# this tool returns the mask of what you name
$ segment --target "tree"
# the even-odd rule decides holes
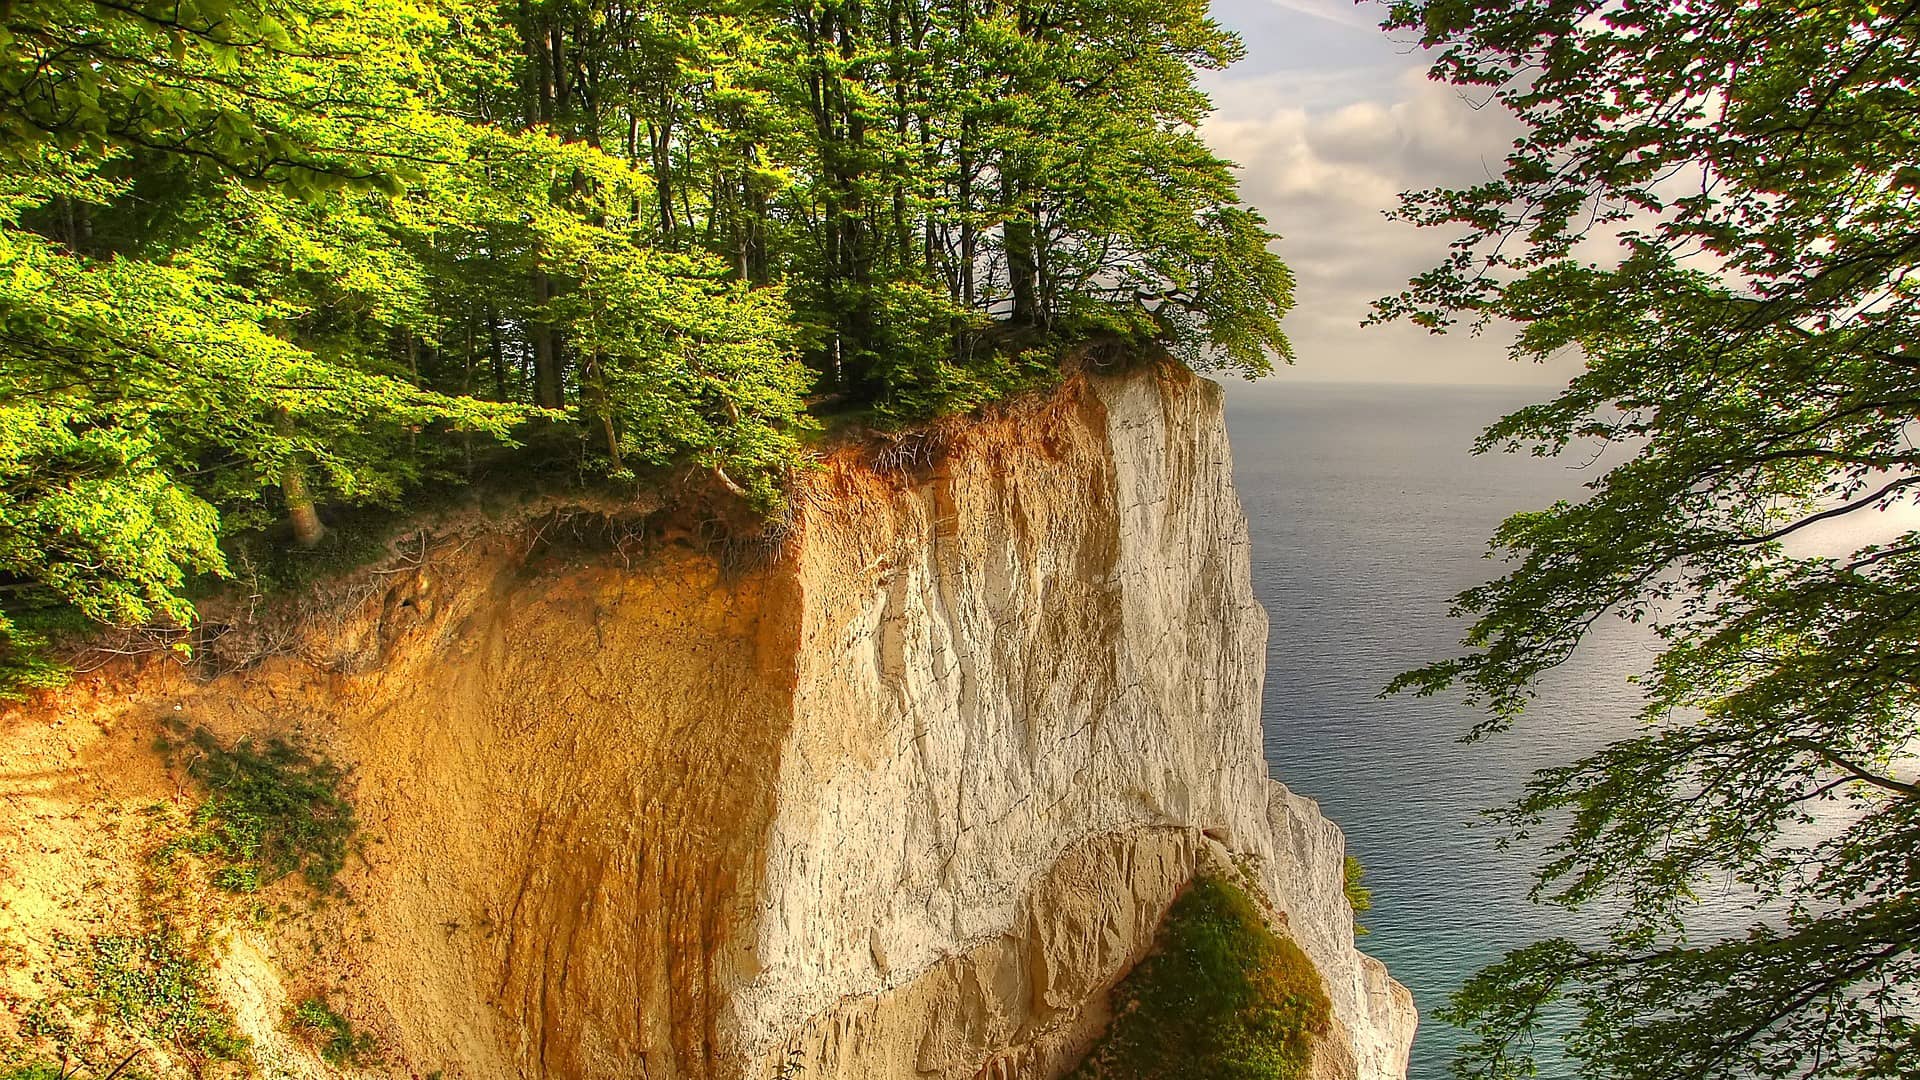
[[[346,184],[393,185],[390,165],[353,150],[339,136],[394,105],[391,79],[377,77],[392,61],[370,59],[379,34],[407,18],[406,8],[390,3],[354,5],[338,0],[187,0],[176,3],[115,3],[108,0],[19,0],[8,5],[0,45],[0,152],[10,162],[53,148],[87,161],[138,150],[252,182],[313,190]],[[318,78],[315,85],[260,77],[264,68]]]
[[[314,293],[283,287],[295,276],[346,282],[359,267],[301,267],[263,281],[261,252],[301,251],[309,263],[350,255],[365,231],[344,227],[319,206],[401,189],[403,161],[352,137],[411,105],[404,55],[368,63],[372,42],[410,34],[410,8],[355,5],[352,20],[329,8],[294,4],[122,6],[55,2],[11,6],[0,57],[0,473],[0,569],[12,577],[0,626],[0,665],[45,683],[39,636],[13,620],[54,600],[106,625],[191,625],[194,613],[181,590],[193,575],[226,572],[220,513],[275,493],[305,539],[315,535],[308,471],[317,465],[336,488],[385,490],[399,465],[378,445],[421,425],[441,424],[503,436],[525,411],[438,395],[315,342],[303,329]],[[404,290],[404,278],[370,303],[392,303]]]
[[[1499,177],[1472,187],[1407,194],[1400,213],[1417,224],[1461,229],[1445,262],[1378,309],[1441,330],[1461,319],[1517,322],[1517,359],[1576,351],[1585,368],[1555,400],[1521,409],[1488,429],[1477,447],[1549,455],[1596,440],[1624,459],[1590,485],[1587,499],[1509,518],[1493,539],[1514,569],[1456,599],[1470,623],[1462,655],[1399,677],[1393,688],[1428,694],[1455,685],[1489,710],[1479,738],[1519,722],[1537,677],[1568,657],[1603,617],[1649,624],[1663,647],[1644,684],[1644,730],[1567,766],[1541,771],[1502,818],[1521,835],[1544,829],[1554,836],[1535,896],[1610,914],[1604,940],[1545,940],[1515,951],[1468,982],[1447,1014],[1476,1035],[1457,1063],[1466,1076],[1532,1076],[1532,1040],[1551,1016],[1573,1017],[1563,1049],[1591,1075],[1630,1078],[1920,1076],[1920,794],[1910,754],[1920,721],[1920,533],[1810,552],[1799,541],[1911,499],[1920,480],[1910,433],[1920,414],[1920,308],[1914,304],[1920,246],[1919,4],[1853,0],[1398,0],[1384,23],[1438,52],[1432,74],[1510,111],[1524,127]],[[1724,938],[1687,930],[1705,883],[1728,882],[1751,893],[1750,929]]]
[[[842,402],[891,423],[973,408],[1050,379],[1075,340],[1094,334],[1255,375],[1288,350],[1279,324],[1292,288],[1262,220],[1238,203],[1229,164],[1209,154],[1194,133],[1208,106],[1194,73],[1232,61],[1240,46],[1195,0],[877,0],[678,0],[659,4],[612,0],[17,0],[0,14],[0,697],[57,679],[43,623],[76,613],[95,624],[179,631],[191,627],[196,579],[226,575],[235,544],[326,548],[329,527],[361,507],[398,507],[410,491],[468,480],[525,436],[527,457],[587,482],[628,483],[645,471],[692,466],[767,511],[797,462],[816,373]]]
[[[391,505],[427,480],[454,472],[474,433],[498,443],[539,412],[507,388],[500,338],[588,312],[526,300],[524,282],[584,244],[621,271],[626,303],[669,297],[670,307],[633,326],[672,324],[660,353],[726,384],[727,394],[670,380],[629,382],[617,405],[579,418],[647,446],[649,461],[685,456],[739,475],[739,488],[766,504],[793,451],[802,373],[783,343],[781,299],[700,286],[713,272],[696,258],[659,270],[617,213],[633,194],[624,165],[588,146],[483,127],[452,114],[423,57],[430,47],[473,84],[488,72],[448,38],[449,21],[407,4],[325,2],[132,9],[79,2],[10,8],[0,106],[0,402],[0,695],[57,679],[36,622],[65,607],[100,625],[187,629],[196,617],[186,592],[195,577],[228,573],[226,542],[284,517],[297,544],[314,545],[325,535],[319,506]],[[491,320],[495,401],[476,395],[475,308]],[[75,73],[53,59],[70,53],[88,58]],[[551,390],[566,373],[557,359],[545,373]]]

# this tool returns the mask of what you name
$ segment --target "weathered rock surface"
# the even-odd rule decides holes
[[[1267,620],[1250,592],[1246,525],[1234,490],[1218,387],[1182,373],[1162,371],[1081,382],[1040,410],[961,432],[928,481],[875,490],[864,472],[838,473],[821,486],[800,547],[805,612],[798,688],[768,843],[756,953],[763,967],[731,1000],[743,1046],[753,1057],[834,1065],[833,1076],[895,1075],[891,1066],[863,1071],[862,1054],[889,1063],[908,1060],[896,1038],[913,1043],[913,1075],[974,1076],[984,1059],[1021,1047],[995,1074],[1048,1077],[1097,1030],[1099,1011],[1081,1014],[1149,945],[1154,925],[1195,865],[1196,836],[1169,842],[1169,829],[1206,834],[1255,864],[1298,938],[1324,971],[1363,1078],[1400,1076],[1411,1031],[1410,999],[1354,950],[1339,832],[1312,805],[1267,780],[1258,717]],[[1072,910],[1036,940],[1034,909],[1072,892]],[[928,1002],[931,1020],[895,1021],[888,995]],[[968,993],[928,993],[919,982],[944,983],[972,971]],[[1049,871],[1098,851],[1101,873]],[[794,1044],[789,1035],[807,1023],[819,1041]]]
[[[460,1077],[1055,1077],[1067,1070],[1104,1023],[1104,992],[1142,955],[1171,899],[1204,861],[1254,874],[1325,978],[1341,1029],[1315,1073],[1380,1080],[1402,1076],[1414,1021],[1410,996],[1354,947],[1338,828],[1265,775],[1258,714],[1266,622],[1249,589],[1246,528],[1234,493],[1218,388],[1175,369],[1147,370],[1073,379],[1054,396],[896,448],[839,450],[808,483],[777,561],[743,571],[693,539],[630,538],[600,514],[537,513],[445,525],[248,668],[208,681],[166,662],[109,668],[56,697],[0,716],[0,917],[44,968],[56,934],[82,935],[132,902],[111,880],[139,842],[117,823],[132,806],[190,798],[147,748],[161,719],[181,715],[225,737],[296,730],[352,767],[368,843],[343,880],[352,902],[236,935],[222,980],[241,1020],[275,1061],[301,1057],[276,1025],[285,1003],[320,988],[386,1044],[393,1069]],[[36,991],[32,962],[4,976],[23,999]]]

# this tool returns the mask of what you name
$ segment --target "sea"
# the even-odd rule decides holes
[[[1463,1036],[1433,1014],[1472,972],[1526,941],[1593,926],[1593,920],[1527,901],[1539,848],[1495,846],[1500,833],[1481,813],[1514,798],[1533,770],[1564,762],[1635,729],[1638,694],[1631,680],[1653,657],[1646,633],[1626,624],[1602,625],[1589,646],[1549,678],[1525,720],[1511,732],[1471,745],[1459,741],[1482,715],[1455,696],[1379,696],[1395,673],[1457,653],[1465,623],[1448,615],[1450,597],[1502,572],[1503,564],[1487,557],[1487,540],[1506,515],[1581,496],[1582,486],[1612,462],[1470,453],[1475,434],[1509,410],[1551,393],[1540,387],[1448,387],[1288,382],[1283,378],[1228,387],[1227,405],[1236,483],[1251,526],[1253,588],[1271,619],[1263,710],[1266,756],[1273,776],[1317,803],[1345,829],[1349,851],[1364,863],[1373,903],[1360,944],[1411,989],[1423,1016],[1410,1063],[1410,1080],[1441,1080]],[[1542,1076],[1568,1075],[1546,1059]]]

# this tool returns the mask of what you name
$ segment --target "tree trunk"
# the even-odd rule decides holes
[[[281,485],[295,542],[302,548],[313,548],[324,538],[326,530],[317,512],[299,453],[295,452],[287,456],[281,468]],[[294,428],[292,419],[283,409],[275,415],[275,428],[283,437],[292,435]]]
[[[486,320],[489,342],[489,352],[496,399],[503,402],[509,400],[506,379],[506,367],[501,339],[498,313],[490,302],[486,307]]]
[[[530,124],[547,125],[554,119],[553,100],[553,75],[546,43],[545,15],[535,15],[526,0],[521,0],[520,13],[524,28],[523,35],[532,70],[530,74],[533,92],[529,101],[528,120]]]
[[[1018,167],[1010,167],[1003,162],[1003,200],[1011,215],[1002,227],[1009,281],[1013,303],[1011,322],[1020,325],[1032,325],[1038,321],[1036,286],[1037,266],[1035,251],[1035,234],[1027,182],[1019,177]]]
[[[756,285],[766,285],[771,278],[763,224],[767,218],[768,207],[765,193],[749,180],[747,198],[750,209],[750,215],[747,223],[749,256],[748,265],[750,281]]]
[[[544,408],[557,409],[562,407],[563,382],[556,330],[545,321],[546,315],[539,312],[529,327],[534,346],[536,403]],[[545,271],[536,269],[533,273],[533,299],[537,305],[544,306],[552,297],[550,281]]]
[[[570,110],[569,97],[570,88],[563,28],[556,21],[549,24],[549,40],[551,52],[552,90],[553,98],[552,111],[555,119],[564,119]]]
[[[977,236],[973,215],[972,164],[970,145],[972,122],[971,117],[964,117],[961,126],[961,142],[958,159],[957,197],[960,222],[959,268],[961,287],[961,303],[970,310],[976,305],[975,267]]]
[[[612,467],[616,472],[624,468],[623,460],[616,430],[612,417],[607,410],[603,407],[601,418],[605,440]]]
[[[672,194],[671,157],[671,122],[663,118],[659,122],[649,122],[649,140],[654,172],[661,241],[663,246],[673,248],[676,233]]]
[[[614,406],[607,388],[603,356],[596,353],[583,359],[580,377],[581,383],[581,399],[583,411],[597,417],[602,428],[606,450],[613,470],[618,471],[625,468],[614,416]]]

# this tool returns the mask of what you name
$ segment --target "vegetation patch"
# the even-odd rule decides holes
[[[56,956],[50,966],[55,986],[16,1009],[18,1047],[0,1039],[0,1080],[34,1080],[50,1060],[53,1078],[112,1075],[127,1080],[152,1071],[136,1063],[147,1057],[161,1075],[184,1070],[205,1077],[221,1062],[225,1073],[253,1071],[248,1039],[241,1034],[215,982],[213,968],[220,926],[241,913],[260,919],[268,909],[256,894],[266,884],[297,873],[320,891],[333,888],[357,826],[352,805],[341,793],[345,770],[283,739],[224,745],[207,731],[181,725],[159,743],[205,790],[205,799],[189,810],[158,803],[141,808],[129,821],[146,856],[125,863],[130,879],[114,918],[94,932],[55,937]],[[368,1054],[372,1042],[335,1023],[320,1044],[329,1061]],[[333,1014],[307,1009],[304,1015],[314,1024]]]
[[[326,1062],[335,1066],[357,1066],[377,1062],[379,1055],[378,1042],[371,1033],[355,1030],[347,1019],[332,1009],[323,997],[313,997],[302,1001],[291,1010],[290,1025],[294,1032],[315,1048]]]
[[[1308,957],[1295,944],[1272,931],[1248,893],[1226,878],[1202,874],[1172,906],[1150,954],[1112,991],[1113,1019],[1107,1031],[1072,1076],[1077,1080],[1182,1080],[1193,1076],[1217,1080],[1297,1080],[1307,1074],[1315,1042],[1331,1031],[1331,1006],[1319,976]]]
[[[343,867],[357,823],[352,804],[340,793],[346,772],[325,758],[317,758],[290,742],[276,738],[257,746],[249,739],[225,747],[205,729],[195,729],[188,738],[191,750],[186,771],[207,788],[208,797],[193,815],[193,831],[177,845],[220,864],[212,876],[216,885],[231,892],[248,893],[296,872],[318,891],[327,892]]]
[[[0,998],[0,1009],[15,1006],[13,1037],[0,1036],[0,1080],[67,1080],[76,1073],[73,1065],[76,1034],[64,1011],[45,999],[22,1000],[16,997],[9,1001]],[[5,1020],[5,1013],[0,1011],[0,1020]]]
[[[238,1032],[210,986],[206,963],[176,930],[163,926],[139,934],[94,936],[87,944],[88,991],[99,1013],[129,1031],[169,1045],[182,1052],[190,1061],[235,1060],[244,1055],[249,1041]]]
[[[1366,872],[1365,867],[1358,858],[1350,855],[1345,857],[1344,868],[1344,889],[1345,895],[1353,912],[1356,916],[1372,909],[1371,889],[1363,883]],[[1370,929],[1356,921],[1353,928],[1356,935],[1365,935],[1370,933]]]
[[[238,1029],[214,978],[215,927],[232,905],[208,882],[199,859],[161,857],[162,852],[179,849],[179,834],[190,826],[189,816],[157,804],[142,809],[133,820],[147,855],[123,864],[130,879],[124,892],[105,880],[96,883],[109,891],[107,924],[85,933],[52,933],[44,980],[37,979],[34,993],[14,996],[0,1019],[10,1012],[14,1030],[0,1037],[0,1080],[27,1080],[45,1075],[50,1080],[130,1080],[186,1072],[196,1077],[252,1073],[249,1041]]]

